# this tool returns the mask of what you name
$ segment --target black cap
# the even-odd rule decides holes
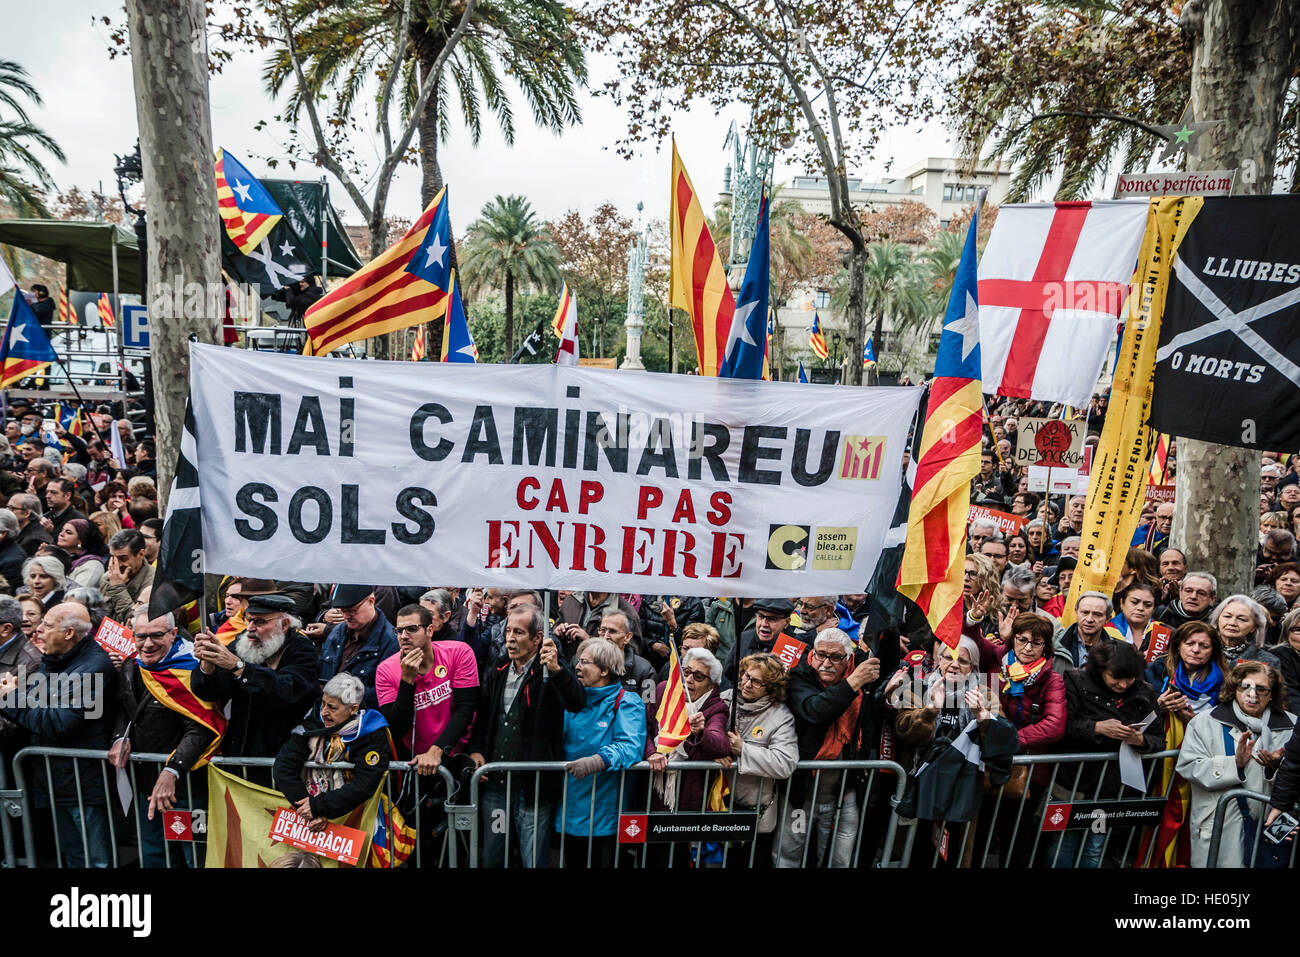
[[[247,613],[255,614],[280,613],[292,613],[295,607],[293,599],[285,595],[279,594],[259,594],[248,597]]]
[[[754,601],[752,607],[756,613],[760,611],[783,617],[788,617],[794,612],[794,605],[786,598],[759,598]]]
[[[373,593],[373,586],[354,584],[338,584],[330,598],[330,608],[349,608],[361,602]]]

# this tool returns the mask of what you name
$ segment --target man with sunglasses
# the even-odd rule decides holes
[[[375,673],[380,663],[398,654],[399,646],[397,634],[387,618],[377,610],[374,590],[371,586],[340,584],[332,592],[329,605],[341,613],[343,619],[327,633],[321,647],[319,671],[319,679],[321,686],[340,672],[351,673],[362,681],[365,691],[362,706],[367,709],[379,707],[375,687]]]
[[[195,640],[195,654],[200,664],[192,673],[191,686],[195,695],[207,701],[230,704],[229,719],[221,753],[229,757],[274,757],[319,693],[317,652],[314,643],[290,623],[293,599],[281,594],[261,594],[248,597],[245,613],[245,631],[220,638],[203,631]],[[270,786],[270,769],[257,769],[249,777]]]

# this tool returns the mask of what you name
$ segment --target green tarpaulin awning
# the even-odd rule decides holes
[[[94,221],[75,221],[32,219],[1,219],[0,224],[0,242],[67,264],[67,283],[69,288],[84,291],[113,291],[113,247],[117,250],[118,292],[141,294],[138,242],[135,233],[118,225]]]

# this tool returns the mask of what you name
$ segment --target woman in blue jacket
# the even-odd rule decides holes
[[[626,694],[620,679],[624,671],[624,654],[613,642],[603,638],[590,638],[579,646],[573,665],[586,694],[586,705],[579,713],[565,713],[564,746],[567,772],[576,780],[566,782],[563,803],[558,811],[557,829],[561,834],[565,867],[609,867],[613,864],[618,816],[619,775],[607,772],[621,771],[637,763],[643,757],[646,729],[645,704],[637,694]]]

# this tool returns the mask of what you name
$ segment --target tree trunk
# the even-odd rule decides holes
[[[871,368],[867,384],[878,385],[879,381],[880,362],[883,357],[883,335],[884,315],[883,310],[876,318],[872,339],[876,352],[876,363]],[[857,365],[861,370],[862,364],[862,356],[865,346],[865,341],[858,351]],[[896,343],[899,339],[897,332],[897,323],[895,323]]]
[[[1192,41],[1191,105],[1196,121],[1220,121],[1220,125],[1201,137],[1200,159],[1189,157],[1189,169],[1239,169],[1235,194],[1266,194],[1272,191],[1275,157],[1285,91],[1294,67],[1292,32],[1300,17],[1300,2],[1257,3],[1252,0],[1192,0],[1183,7],[1181,25]],[[1218,576],[1220,596],[1251,589],[1258,539],[1257,491],[1260,484],[1260,452],[1182,439],[1178,440],[1176,512],[1170,540],[1186,551],[1189,568],[1208,568]]]
[[[866,327],[865,272],[868,256],[867,247],[859,241],[855,243],[849,259],[849,292],[847,308],[848,330],[847,335],[848,341],[847,348],[851,354],[861,355]],[[858,361],[848,363],[848,371],[847,384],[862,385],[862,363]]]
[[[505,284],[505,327],[504,331],[505,345],[505,359],[507,362],[514,352],[514,318],[513,314],[514,292],[514,283],[513,274],[507,268]]]
[[[175,295],[189,283],[201,283],[209,291],[220,285],[220,221],[216,199],[209,99],[205,6],[201,0],[126,0],[146,208],[149,212],[147,237],[152,373],[155,400],[158,484],[164,510],[174,471],[189,390],[189,338],[216,345],[223,315],[186,315],[186,296]],[[204,303],[225,305],[223,294],[202,296]]]
[[[388,224],[382,213],[386,205],[386,197],[376,196],[375,214],[369,225],[371,260],[382,254],[388,245]],[[368,354],[374,359],[389,359],[392,353],[391,334],[386,334],[369,340]]]

